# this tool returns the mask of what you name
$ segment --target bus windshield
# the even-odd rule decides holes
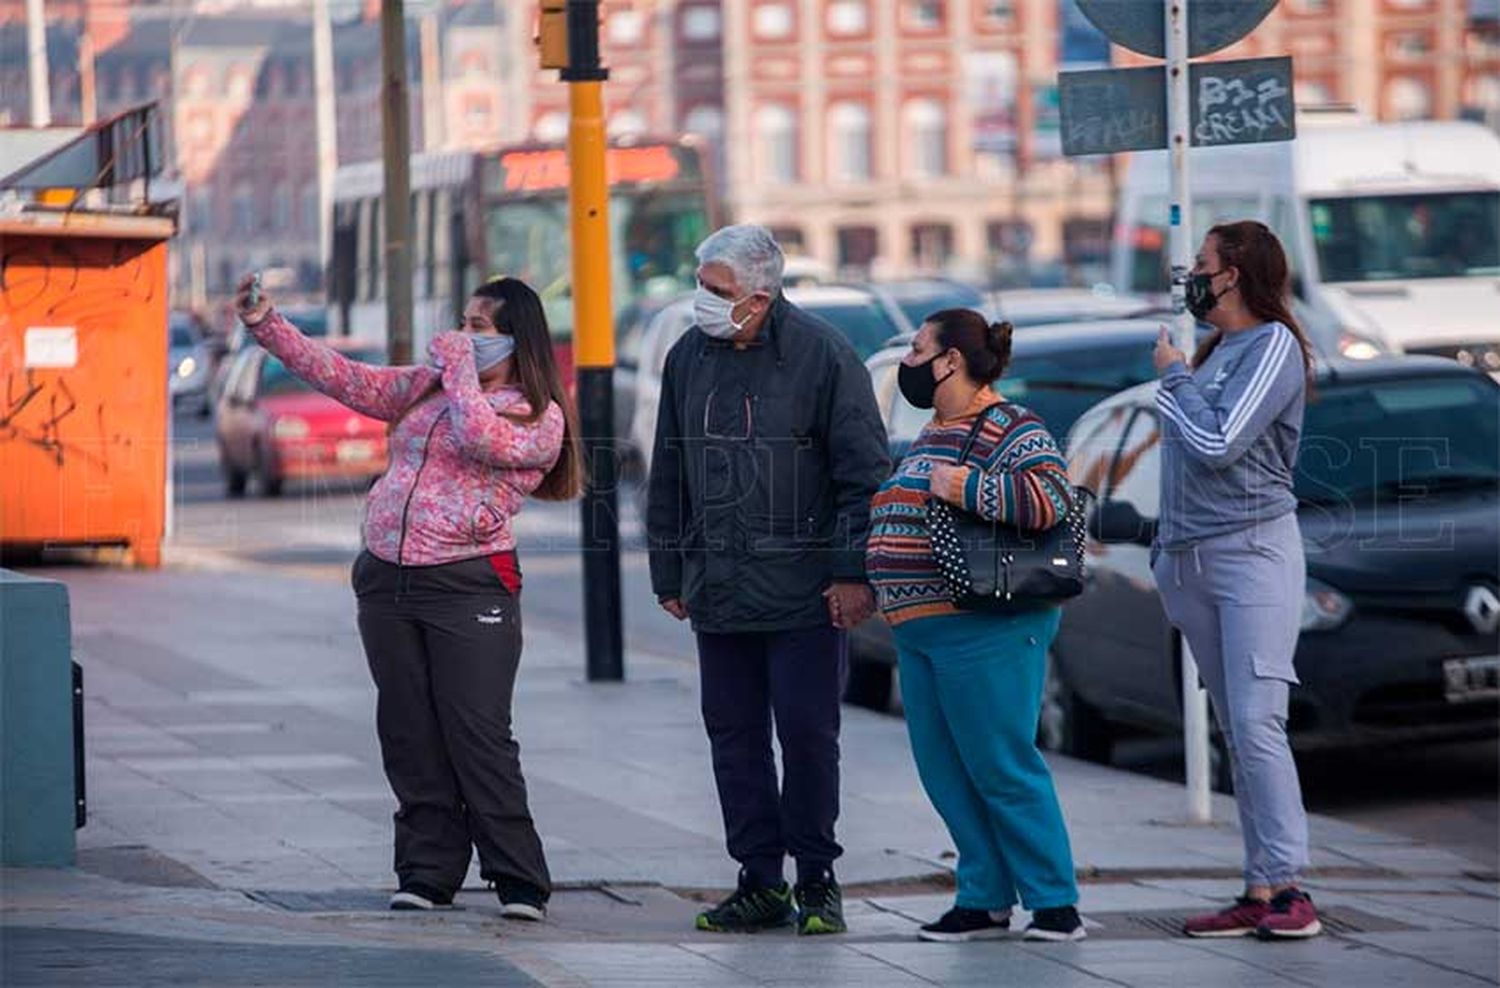
[[[694,287],[696,274],[695,248],[708,233],[708,218],[701,193],[646,190],[621,190],[610,196],[611,270],[612,301],[616,314],[643,298],[672,296]],[[554,337],[570,335],[573,319],[570,279],[571,269],[569,213],[567,199],[547,197],[494,202],[487,207],[485,230],[490,271],[518,277],[535,287],[542,298]]]
[[[1330,283],[1369,282],[1427,278],[1492,276],[1500,274],[1500,191],[1480,191],[1456,193],[1349,197],[1312,200],[1309,213],[1323,280]]]

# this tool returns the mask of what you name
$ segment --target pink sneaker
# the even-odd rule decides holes
[[[1243,937],[1256,934],[1262,923],[1271,913],[1271,903],[1240,896],[1233,905],[1219,912],[1190,918],[1183,924],[1184,935],[1197,938],[1224,938]]]
[[[1279,893],[1272,900],[1269,912],[1262,921],[1256,932],[1261,939],[1303,939],[1318,936],[1322,931],[1322,926],[1310,896],[1298,889],[1292,888]]]

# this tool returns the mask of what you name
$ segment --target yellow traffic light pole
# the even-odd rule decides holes
[[[613,379],[615,354],[610,278],[611,273],[606,162],[606,136],[601,87],[608,74],[600,63],[598,46],[599,0],[542,0],[538,38],[543,68],[559,68],[570,93],[569,141],[572,284],[574,315],[574,350],[581,435],[588,472],[582,507],[582,538],[587,675],[590,680],[622,680],[624,675],[617,500],[617,459],[615,447]]]

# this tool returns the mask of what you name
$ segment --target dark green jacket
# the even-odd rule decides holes
[[[713,633],[786,630],[815,626],[829,620],[822,593],[833,581],[863,581],[871,497],[891,471],[887,439],[868,373],[851,345],[835,327],[778,297],[756,341],[742,350],[693,328],[673,347],[665,363],[650,480],[647,518],[652,586],[659,599],[681,598],[697,631]]]

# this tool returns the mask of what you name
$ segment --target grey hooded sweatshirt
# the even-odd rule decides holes
[[[1162,418],[1161,495],[1158,546],[1167,551],[1187,549],[1204,540],[1272,521],[1296,509],[1293,480],[1306,396],[1306,381],[1301,350],[1293,333],[1278,321],[1226,335],[1202,366],[1191,371],[1179,361],[1164,373],[1156,401]]]

